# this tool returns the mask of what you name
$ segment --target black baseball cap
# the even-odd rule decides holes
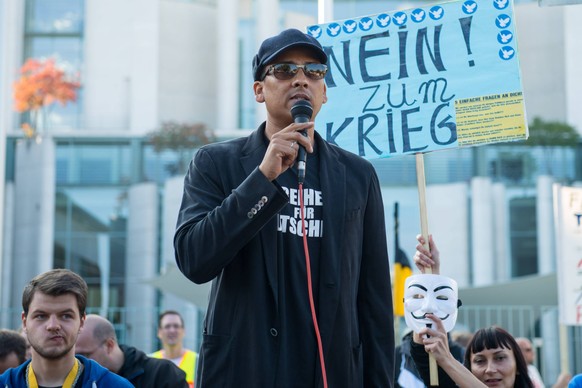
[[[315,38],[296,29],[286,29],[277,35],[264,40],[260,47],[258,52],[253,59],[253,76],[255,81],[261,80],[262,73],[265,66],[270,63],[273,59],[284,51],[293,47],[304,47],[312,50],[316,57],[321,63],[326,64],[328,59],[320,43]]]

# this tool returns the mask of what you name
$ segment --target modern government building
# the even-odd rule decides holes
[[[181,311],[186,318],[187,348],[198,348],[208,286],[188,283],[175,268],[172,241],[185,168],[195,149],[186,155],[173,149],[155,152],[148,135],[166,122],[203,124],[220,140],[249,134],[264,118],[264,107],[256,104],[252,89],[251,61],[261,41],[287,27],[303,29],[318,22],[318,0],[3,0],[0,4],[0,278],[0,327],[19,328],[22,287],[36,274],[57,267],[69,268],[83,276],[89,286],[89,311],[107,315],[116,325],[121,341],[150,352],[158,347],[156,335],[157,313],[167,307]],[[447,150],[425,154],[429,231],[434,235],[442,255],[441,273],[457,280],[464,305],[459,311],[458,327],[471,331],[486,325],[501,324],[516,336],[534,337],[539,366],[548,383],[560,373],[555,240],[552,184],[582,185],[582,142],[573,147],[536,147],[511,142]],[[562,4],[558,1],[515,1],[515,16],[523,87],[528,123],[536,117],[569,124],[582,133],[582,4]],[[28,117],[14,112],[12,86],[25,59],[53,57],[68,73],[81,76],[77,101],[64,107],[56,104],[48,112],[40,138],[24,139],[20,126]],[[394,259],[394,204],[400,204],[399,243],[411,260],[420,226],[414,156],[373,160],[382,185],[390,258]],[[346,19],[432,4],[425,1],[372,0],[326,0],[326,21]],[[582,373],[582,332],[579,327],[568,327],[569,361],[572,372]]]

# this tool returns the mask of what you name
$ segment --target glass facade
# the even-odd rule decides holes
[[[26,0],[26,11],[24,45],[24,55],[23,62],[30,58],[42,59],[49,58],[54,58],[58,66],[64,70],[67,75],[79,75],[83,64],[84,0]],[[48,129],[78,129],[81,124],[81,120],[83,97],[83,91],[82,86],[77,92],[77,101],[68,103],[65,107],[59,104],[52,104],[48,111],[46,125]],[[23,119],[28,119],[24,115]]]
[[[535,197],[523,197],[510,200],[510,228],[511,264],[511,276],[516,277],[538,273],[537,237],[536,206],[536,201]]]
[[[178,154],[171,151],[156,153],[144,138],[122,139],[61,139],[57,141],[56,154],[56,181],[57,185],[55,217],[54,265],[71,269],[84,277],[90,287],[90,306],[100,306],[102,302],[103,287],[108,287],[109,306],[113,308],[124,307],[125,275],[128,206],[127,201],[127,192],[131,184],[146,181],[153,181],[161,185],[171,176],[184,174],[187,165],[181,161]]]

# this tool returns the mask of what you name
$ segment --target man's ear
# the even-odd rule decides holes
[[[253,88],[255,96],[255,100],[260,103],[265,103],[263,82],[261,81],[255,81],[253,85]]]
[[[323,101],[321,101],[325,104],[328,100],[326,92],[327,92],[327,87],[325,83],[324,82],[324,86]]]
[[[21,323],[23,331],[26,333],[26,327],[27,317],[24,311],[22,311],[21,316]]]
[[[106,349],[108,354],[112,352],[116,345],[116,343],[113,338],[109,337],[111,338],[106,339],[105,343]]]

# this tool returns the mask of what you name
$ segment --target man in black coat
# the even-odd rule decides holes
[[[394,359],[393,309],[383,204],[378,178],[370,162],[327,141],[317,132],[313,121],[327,99],[325,79],[328,55],[316,39],[296,29],[288,29],[262,43],[253,61],[255,101],[266,105],[266,120],[249,136],[206,145],[196,152],[184,181],[184,192],[174,240],[176,259],[181,272],[194,283],[212,282],[195,379],[197,388],[231,387],[244,388],[323,387],[325,377],[330,387],[393,387]],[[312,106],[311,114],[296,108]],[[298,161],[304,150],[308,154],[305,161]],[[323,124],[318,130],[325,133]]]
[[[79,335],[76,344],[76,353],[92,359],[113,372],[129,380],[137,388],[188,388],[185,373],[169,360],[150,358],[143,352],[134,347],[118,344],[117,339],[113,325],[106,319],[97,315],[87,315],[84,328]]]

